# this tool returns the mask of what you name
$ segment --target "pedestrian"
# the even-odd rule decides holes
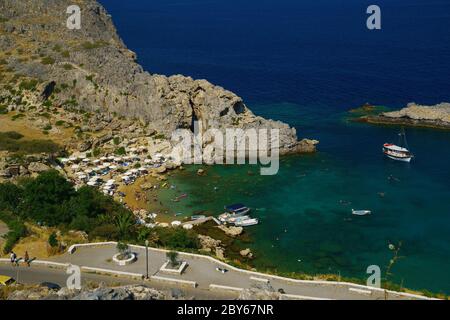
[[[17,256],[14,251],[11,251],[10,257],[10,261],[13,266],[14,266],[14,265],[16,261]]]
[[[30,260],[29,255],[27,250],[25,253],[24,260],[28,267],[30,267]]]

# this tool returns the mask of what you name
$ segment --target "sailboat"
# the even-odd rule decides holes
[[[389,158],[394,160],[406,162],[410,162],[414,156],[409,150],[409,149],[406,138],[405,130],[402,127],[402,131],[399,134],[399,141],[398,145],[393,144],[389,143],[385,143],[383,146],[383,153]]]

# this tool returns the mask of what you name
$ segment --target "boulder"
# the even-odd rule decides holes
[[[229,227],[222,225],[221,226],[217,227],[226,233],[226,234],[232,237],[236,237],[242,234],[243,232],[243,228],[241,227],[237,227],[231,226]]]
[[[240,255],[243,257],[249,258],[253,258],[253,254],[249,248],[245,249],[240,251]]]
[[[29,164],[28,169],[31,173],[39,173],[50,170],[51,168],[48,166],[42,163],[38,162],[33,162]]]

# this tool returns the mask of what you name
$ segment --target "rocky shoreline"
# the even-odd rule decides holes
[[[366,115],[356,118],[354,121],[373,124],[394,125],[421,127],[426,127],[430,128],[448,130],[450,129],[450,103],[443,103],[431,106],[419,105],[411,103],[404,108],[397,111],[385,112],[374,115]]]

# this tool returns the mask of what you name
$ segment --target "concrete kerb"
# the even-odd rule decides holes
[[[345,282],[314,280],[306,280],[294,279],[252,271],[237,268],[226,263],[209,256],[191,253],[182,252],[178,252],[180,256],[185,256],[209,260],[210,261],[237,272],[245,273],[251,276],[261,277],[271,279],[276,279],[282,281],[290,282],[296,284],[313,284],[330,286],[332,285],[350,288],[357,288],[369,291],[373,291],[391,294],[393,295],[424,300],[438,300],[410,293],[398,292],[383,289]],[[75,244],[68,249],[75,251],[76,247],[82,247],[106,245],[117,245],[117,242],[102,242],[104,243],[80,244],[81,245]],[[165,253],[170,252],[171,250],[149,247],[148,249],[153,251]],[[146,246],[132,245],[128,246],[145,250]]]
[[[143,279],[144,275],[143,274],[126,272],[112,270],[108,269],[96,268],[84,266],[80,268],[82,272],[94,273],[99,274],[106,274],[113,275],[121,277],[128,277],[132,278]]]
[[[321,298],[314,297],[308,296],[298,295],[288,294],[281,294],[281,300],[333,300],[335,299]]]
[[[150,280],[155,281],[163,282],[173,284],[177,284],[183,286],[187,286],[191,287],[196,288],[198,284],[194,281],[183,280],[179,279],[170,278],[158,276],[150,276]]]
[[[245,290],[243,288],[228,286],[212,284],[210,284],[209,287],[210,290],[219,291],[228,291],[237,292],[239,293]]]
[[[38,260],[33,260],[31,263],[31,265],[42,265],[47,267],[56,268],[66,268],[70,266],[70,264],[66,263],[61,263],[48,261]],[[10,259],[5,258],[1,258],[0,261],[0,263],[11,263]]]

